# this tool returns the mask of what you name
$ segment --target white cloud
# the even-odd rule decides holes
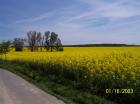
[[[15,21],[15,23],[30,23],[35,22],[40,20],[47,19],[47,18],[52,16],[56,13],[55,12],[54,10],[53,12],[45,13],[38,16],[33,17],[25,19]]]
[[[112,0],[112,2],[107,2],[107,0],[77,0],[81,3],[88,6],[90,8],[86,8],[82,11],[78,10],[81,8],[70,8],[58,9],[54,11],[48,13],[40,14],[39,16],[27,19],[20,20],[16,21],[16,26],[24,31],[35,30],[43,32],[47,30],[49,30],[57,32],[61,36],[63,41],[65,40],[65,44],[72,43],[80,43],[87,42],[85,43],[92,42],[102,43],[111,42],[131,42],[138,39],[139,36],[135,34],[139,34],[140,27],[139,26],[140,21],[137,19],[130,19],[136,16],[140,16],[140,9],[139,7],[134,5],[136,3],[132,2],[137,0]],[[42,22],[37,24],[35,22],[37,21],[44,21],[44,23]],[[46,19],[51,17],[55,17],[55,19],[50,19],[48,20]],[[98,23],[104,23],[100,26],[97,26]],[[27,23],[25,24],[23,26],[23,23]]]
[[[88,6],[89,4],[89,8],[94,12],[92,13],[96,12],[98,16],[107,17],[112,18],[110,19],[114,19],[127,18],[133,16],[140,15],[140,10],[132,4],[135,0],[112,0],[112,2],[107,2],[107,0],[77,0],[87,4]]]

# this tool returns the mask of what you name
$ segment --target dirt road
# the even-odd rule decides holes
[[[0,69],[0,104],[64,104],[64,102],[51,95],[46,93],[33,85],[16,75],[8,71]]]

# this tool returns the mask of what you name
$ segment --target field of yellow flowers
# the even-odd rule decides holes
[[[106,89],[133,89],[133,93],[129,97],[128,94],[122,95],[126,97],[137,98],[140,96],[139,91],[140,93],[140,47],[82,47],[70,47],[68,48],[64,48],[64,52],[29,52],[28,49],[24,49],[24,52],[16,52],[12,51],[8,53],[7,58],[8,60],[16,62],[23,63],[29,67],[29,69],[24,70],[24,73],[28,74],[31,76],[35,77],[51,75],[55,76],[58,80],[64,79],[65,81],[69,83],[76,88],[79,89],[103,96],[110,96],[106,94]],[[112,96],[116,96],[115,94],[111,95]],[[60,80],[60,83],[64,83],[63,81],[61,82]]]

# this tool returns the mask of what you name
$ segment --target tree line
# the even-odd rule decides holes
[[[25,45],[25,43],[27,43],[29,48],[31,52],[36,51],[38,51],[40,47],[41,51],[43,51],[43,48],[47,50],[45,51],[63,51],[63,47],[60,39],[58,36],[59,35],[54,32],[46,31],[43,36],[41,33],[41,32],[31,31],[27,32],[27,33],[27,38],[23,39],[24,38],[15,38],[14,41],[10,42],[12,41],[4,41],[0,43],[0,52],[1,60],[3,55],[5,56],[5,61],[6,59],[6,54],[10,51],[10,47],[12,47],[12,45],[15,49],[15,51],[23,51],[23,49]]]
[[[15,38],[13,42],[13,46],[14,46],[16,51],[22,51],[25,43],[28,43],[28,47],[29,47],[31,52],[36,51],[40,50],[38,49],[40,48],[42,52],[43,48],[47,50],[45,51],[52,51],[50,52],[55,51],[63,51],[63,47],[61,41],[61,40],[55,32],[51,32],[49,31],[45,32],[42,36],[41,32],[32,31],[28,31],[30,32],[27,32],[27,38],[25,39],[19,38]]]

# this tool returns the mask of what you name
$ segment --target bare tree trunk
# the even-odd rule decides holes
[[[51,46],[51,53],[53,49],[53,46]]]
[[[41,53],[43,49],[42,50],[42,45],[41,48]]]
[[[7,56],[5,52],[5,62],[7,60]]]
[[[31,52],[33,52],[33,47],[31,47]]]

